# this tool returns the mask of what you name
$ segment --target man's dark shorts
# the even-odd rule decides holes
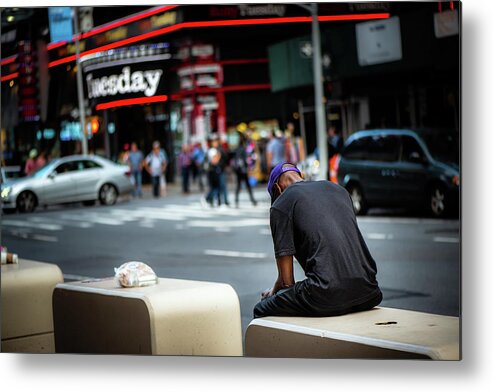
[[[369,310],[381,303],[383,297],[381,292],[363,303],[357,305],[335,310],[325,308],[319,304],[314,302],[305,294],[303,286],[305,282],[301,281],[289,288],[281,290],[272,296],[262,300],[255,306],[253,316],[256,318],[271,316],[287,316],[310,317],[326,317],[335,316],[362,311]]]

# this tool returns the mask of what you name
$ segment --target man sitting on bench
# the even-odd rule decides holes
[[[268,184],[268,191],[271,197],[270,223],[278,271],[278,277],[271,289],[262,293],[262,300],[254,307],[254,318],[269,316],[287,316],[318,317],[333,316],[372,309],[382,301],[382,295],[376,279],[377,268],[358,227],[350,195],[343,187],[328,181],[304,181],[298,168],[289,162],[278,165],[272,170]],[[295,283],[293,272],[293,256],[297,259],[304,271],[306,278]]]

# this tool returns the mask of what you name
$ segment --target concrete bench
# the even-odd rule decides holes
[[[398,309],[378,307],[373,310],[334,317],[314,318],[288,317],[268,317],[252,320],[247,329],[245,339],[245,355],[251,357],[326,358],[358,358],[460,360],[460,331],[459,318]]]
[[[1,264],[1,352],[39,353],[55,353],[52,308],[52,296],[55,286],[64,281],[62,273],[58,266],[52,264],[23,259],[19,259],[18,264]]]
[[[138,288],[122,288],[113,277],[105,279],[82,281],[56,285],[53,297],[53,306],[56,353],[123,354],[168,355],[231,356],[243,356],[240,308],[237,294],[229,284],[159,278],[156,285]]]

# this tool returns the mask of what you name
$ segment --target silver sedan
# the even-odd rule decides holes
[[[92,204],[98,200],[104,205],[111,205],[115,204],[119,195],[130,193],[133,189],[129,168],[97,156],[80,156],[74,155],[53,160],[29,176],[12,181],[7,181],[1,185],[2,209],[18,210],[20,212],[32,212],[38,206],[75,202],[83,202],[87,204]]]

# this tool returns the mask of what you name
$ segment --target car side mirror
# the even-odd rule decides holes
[[[55,171],[51,172],[48,176],[48,178],[52,179],[52,180],[57,176],[57,172]]]

